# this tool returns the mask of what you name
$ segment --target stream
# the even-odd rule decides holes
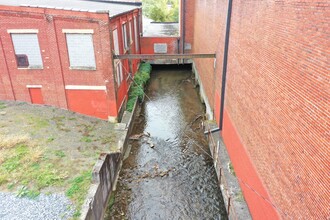
[[[200,100],[198,92],[194,85],[193,74],[190,69],[175,66],[166,68],[154,66],[151,74],[151,78],[147,86],[145,99],[137,114],[129,145],[130,151],[127,159],[123,163],[112,208],[105,219],[145,219],[149,220],[168,219],[227,219],[225,208],[205,136],[203,132],[202,123],[204,119],[204,106]]]

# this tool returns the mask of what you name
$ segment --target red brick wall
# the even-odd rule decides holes
[[[174,54],[178,53],[178,38],[176,37],[141,37],[141,54],[154,54],[154,44],[157,43],[166,43],[167,45],[167,54]]]
[[[141,52],[136,50],[136,44],[140,45],[139,46],[139,50],[141,48],[140,43],[140,21],[142,21],[140,16],[141,12],[139,10],[135,10],[134,12],[112,18],[111,21],[111,31],[117,30],[118,34],[118,38],[119,48],[120,54],[137,54]],[[138,65],[141,60],[122,60],[123,74],[124,79],[118,87],[116,80],[115,82],[117,88],[116,92],[117,100],[117,111],[119,112],[124,105],[128,97],[127,97],[131,81],[129,77],[129,72],[134,76],[138,69]],[[129,49],[127,50],[124,49],[123,38],[123,34],[122,25],[126,23],[126,31],[128,39],[130,38],[129,35],[130,34],[129,29],[129,22],[131,22],[132,32],[132,42],[130,42]],[[136,42],[135,37],[134,16],[137,20],[137,40]],[[114,45],[111,46],[114,48]]]
[[[126,95],[127,88],[121,96],[117,96],[117,87],[113,73],[112,50],[110,27],[115,20],[110,21],[108,13],[95,13],[50,9],[19,7],[0,6],[0,69],[1,73],[0,78],[0,99],[19,100],[21,101],[32,102],[27,85],[42,85],[41,91],[45,104],[56,106],[63,108],[70,108],[68,97],[65,87],[67,85],[98,86],[106,86],[106,94],[103,98],[104,105],[108,106],[106,115],[113,117],[117,117],[119,107]],[[96,66],[96,70],[74,70],[70,69],[68,53],[65,35],[62,31],[64,29],[91,29],[94,31],[93,36],[93,43],[95,55]],[[38,29],[38,37],[43,63],[43,69],[18,69],[16,62],[14,50],[10,34],[6,32],[9,29]],[[127,19],[132,18],[133,14],[139,14],[139,9],[116,17],[119,19]],[[93,106],[84,105],[87,109],[79,112],[91,112],[100,111],[96,105],[92,107],[96,109],[89,109]],[[76,92],[80,92],[83,97],[85,90],[76,90]],[[137,60],[133,63],[136,70],[138,61]],[[100,109],[105,110],[100,105]],[[90,115],[99,117],[99,116],[91,114]],[[134,25],[132,27],[134,31]]]
[[[256,219],[276,218],[276,212],[283,219],[329,219],[330,189],[330,179],[329,175],[330,165],[330,110],[329,37],[329,2],[325,0],[321,1],[240,1],[233,1],[233,8],[228,61],[227,84],[225,102],[225,119],[223,136],[237,175],[273,203],[275,207],[267,205],[263,199],[258,199],[241,183],[252,216]],[[195,8],[194,37],[193,52],[217,52],[217,61],[216,74],[213,74],[213,62],[204,60],[195,61],[211,105],[215,106],[214,99],[216,91],[221,92],[222,57],[225,32],[225,25],[228,1],[224,0],[211,3],[203,0],[196,0]]]
[[[187,44],[192,44],[194,40],[194,24],[195,4],[195,0],[181,0],[180,3],[180,40],[181,42],[180,53],[182,53],[183,44],[182,46],[183,39],[182,39],[184,34],[184,42]],[[191,53],[191,49],[185,48],[185,53]],[[184,25],[185,29],[182,29]],[[185,1],[185,7],[184,4],[183,4]],[[185,16],[181,15],[185,14]],[[184,22],[183,18],[185,18]]]

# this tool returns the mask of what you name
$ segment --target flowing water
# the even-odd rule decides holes
[[[204,112],[204,107],[200,101],[197,90],[194,86],[191,71],[182,69],[170,70],[161,70],[153,69],[151,79],[147,87],[145,101],[137,115],[132,138],[137,140],[131,140],[129,144],[131,148],[129,156],[124,162],[118,183],[115,198],[115,202],[107,219],[150,219],[154,220],[163,219],[226,219],[225,210],[209,150],[203,133],[202,124]]]

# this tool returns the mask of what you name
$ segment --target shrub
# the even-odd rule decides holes
[[[134,104],[137,97],[140,101],[143,99],[144,93],[144,87],[147,82],[150,78],[150,73],[152,69],[150,63],[141,63],[138,71],[135,75],[133,80],[133,84],[132,85],[129,92],[129,96],[126,107],[126,110],[130,112],[133,110]]]

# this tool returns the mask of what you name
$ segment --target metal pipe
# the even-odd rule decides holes
[[[204,132],[205,135],[216,132],[220,131],[220,128],[215,128]]]
[[[182,54],[185,54],[185,19],[186,15],[185,17],[186,9],[186,2],[185,0],[181,0],[183,1],[183,17],[182,15],[183,19],[182,26],[183,26],[182,33]],[[182,59],[182,64],[184,64],[184,59]]]
[[[131,54],[115,55],[114,53],[113,58],[114,59],[182,59],[187,58],[185,59],[202,58],[215,58],[216,55],[214,54]]]
[[[225,46],[224,49],[223,67],[222,78],[221,98],[220,101],[220,118],[219,127],[222,132],[223,127],[223,123],[224,107],[225,92],[226,82],[227,69],[228,55],[229,43],[230,37],[229,39],[230,33],[230,27],[232,8],[232,0],[229,0],[228,5],[227,21],[226,26]]]

